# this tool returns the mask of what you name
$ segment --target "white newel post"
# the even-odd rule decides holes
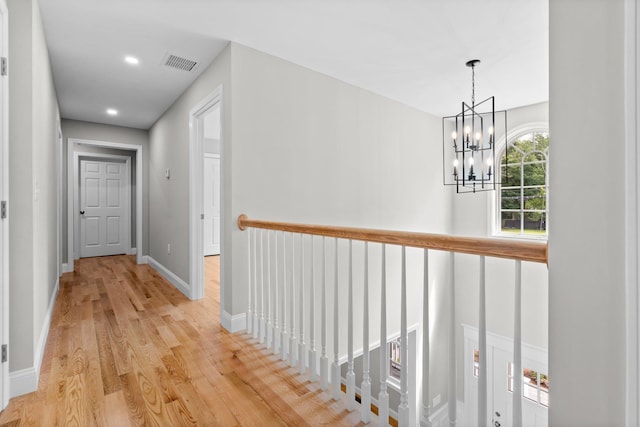
[[[386,245],[382,243],[381,270],[381,312],[380,335],[380,389],[378,397],[379,414],[378,414],[380,426],[387,426],[389,417],[389,396],[387,392],[387,366],[389,362],[387,347],[387,327],[386,292]]]
[[[247,334],[252,334],[253,329],[252,326],[253,319],[252,316],[252,298],[253,294],[252,289],[252,271],[251,240],[252,230],[250,227],[247,231],[247,242],[248,256],[247,260],[248,266],[248,306],[246,316],[246,328]]]
[[[349,273],[348,286],[348,366],[346,378],[346,393],[347,391],[346,403],[347,409],[352,412],[355,408],[355,384],[354,361],[353,336],[353,280],[352,257],[352,240],[349,240],[348,275]]]
[[[514,301],[514,367],[513,376],[514,380],[513,393],[513,419],[512,423],[514,427],[521,427],[523,423],[522,416],[522,387],[523,374],[521,350],[521,293],[522,281],[521,266],[522,262],[519,260],[515,260],[515,278]]]
[[[340,399],[341,389],[341,374],[339,360],[339,297],[338,274],[338,240],[336,237],[335,242],[334,274],[334,285],[333,318],[333,336],[334,358],[332,365],[332,397],[336,400]]]
[[[478,385],[478,406],[477,410],[478,420],[478,427],[487,427],[487,398],[488,382],[486,336],[486,308],[485,257],[480,255],[479,286],[479,362]]]
[[[321,306],[321,351],[320,366],[321,386],[322,390],[327,390],[328,386],[328,361],[326,348],[327,342],[326,322],[327,324],[326,314],[326,243],[324,235],[322,238],[322,258],[321,262],[322,268],[322,272],[321,279],[322,283]]]
[[[361,418],[364,423],[369,423],[371,419],[371,388],[370,373],[369,334],[369,300],[368,255],[368,247],[369,243],[365,241],[364,264],[364,279],[363,302],[363,379],[361,385]]]
[[[309,360],[308,364],[310,373],[310,378],[313,382],[317,380],[316,360],[317,354],[315,344],[315,265],[314,267],[315,259],[315,253],[314,236],[310,235],[311,253],[311,257],[310,272],[311,276],[309,300],[310,302],[310,337]]]
[[[254,301],[253,324],[253,338],[257,340],[259,333],[259,323],[260,319],[258,313],[259,309],[258,290],[258,270],[257,266],[258,252],[258,240],[257,242],[258,231],[254,229],[253,236],[253,273]]]
[[[406,247],[402,245],[401,270],[401,389],[400,404],[398,408],[398,423],[400,427],[404,427],[409,426],[410,412],[408,394],[408,343],[407,320],[407,306],[406,275]]]
[[[282,304],[282,325],[281,329],[282,333],[281,342],[281,360],[287,360],[289,338],[289,334],[287,332],[287,319],[286,315],[287,301],[288,301],[287,296],[286,253],[286,236],[284,232],[282,232],[282,243],[283,247],[282,260],[282,285],[283,289]]]
[[[422,365],[422,415],[421,426],[430,426],[429,415],[430,417],[430,339],[429,335],[430,329],[430,323],[429,319],[430,315],[429,302],[429,253],[428,249],[424,249],[424,255],[423,292],[423,313],[422,326],[423,338],[422,336],[423,345],[422,356],[423,354]]]
[[[300,290],[299,297],[300,297],[299,304],[299,331],[298,354],[298,365],[300,374],[305,374],[306,362],[305,360],[307,355],[305,351],[304,332],[304,279],[305,275],[304,266],[305,265],[304,258],[304,235],[300,234],[300,244],[301,248],[300,253],[300,275],[299,286]]]
[[[295,256],[295,234],[291,233],[291,259],[290,292],[290,327],[289,358],[289,365],[293,367],[297,364],[296,353],[297,347],[296,343],[295,326]]]
[[[450,273],[449,300],[450,304],[449,315],[449,355],[448,359],[449,363],[448,394],[448,413],[450,426],[455,426],[457,422],[457,396],[456,387],[457,383],[456,348],[456,330],[455,297],[455,253],[450,251]]]

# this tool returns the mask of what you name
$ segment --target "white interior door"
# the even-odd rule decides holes
[[[204,246],[204,256],[220,255],[220,156],[216,154],[205,154],[204,161]]]
[[[130,190],[129,175],[125,162],[82,159],[80,165],[80,257],[90,257],[121,254],[129,253],[130,223],[129,194]]]

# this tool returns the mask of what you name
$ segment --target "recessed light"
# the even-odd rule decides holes
[[[139,64],[139,59],[135,57],[131,56],[126,56],[125,58],[125,62],[129,63],[127,64],[135,65]]]
[[[118,111],[114,109],[110,108],[106,110],[106,113],[109,115],[114,116],[118,115]]]

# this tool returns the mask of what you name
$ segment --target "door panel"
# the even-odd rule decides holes
[[[218,255],[220,252],[220,160],[219,155],[209,155],[204,158],[204,208],[205,212],[204,227],[204,242],[205,246],[204,251],[205,256],[210,255]]]
[[[130,218],[129,199],[130,186],[128,173],[124,164],[113,161],[83,160],[80,163],[80,257],[88,257],[121,254],[127,253],[129,249]]]

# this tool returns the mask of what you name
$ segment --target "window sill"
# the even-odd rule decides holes
[[[548,240],[548,235],[529,235],[525,234],[507,233],[498,232],[493,234],[492,237],[496,238],[514,240],[536,241],[540,241],[545,242]]]

